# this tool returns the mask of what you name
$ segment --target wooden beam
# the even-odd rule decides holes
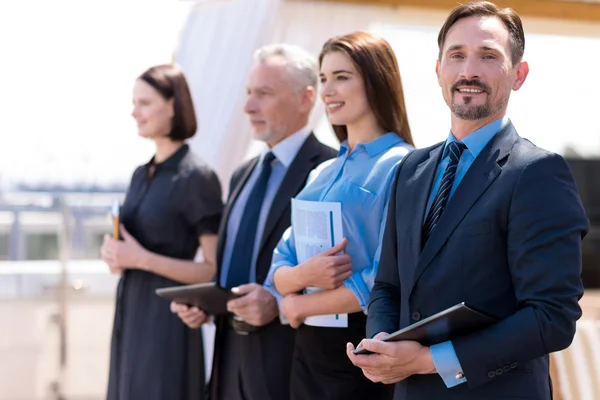
[[[581,1],[528,0],[499,0],[493,2],[502,8],[507,7],[512,8],[522,16],[556,19],[574,21],[587,21],[600,22],[600,3],[593,3]],[[467,1],[451,0],[324,0],[330,1],[360,4],[375,4],[393,6],[408,6],[417,8],[441,10],[448,12],[458,5]]]

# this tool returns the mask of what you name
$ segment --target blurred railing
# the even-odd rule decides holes
[[[117,277],[108,274],[106,265],[100,261],[71,261],[67,263],[63,275],[60,261],[20,261],[16,262],[0,262],[0,400],[53,400],[57,399],[80,400],[105,399],[108,368],[110,335],[114,310],[114,294]]]

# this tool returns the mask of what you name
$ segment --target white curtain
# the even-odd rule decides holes
[[[255,49],[269,42],[273,35],[273,29],[281,0],[211,0],[198,2],[191,12],[182,32],[180,42],[174,59],[183,69],[190,84],[199,124],[198,134],[189,142],[193,151],[210,164],[217,172],[220,177],[225,193],[228,189],[229,177],[245,156],[250,140],[249,128],[243,110],[244,93],[246,74],[252,63],[252,55]]]
[[[252,53],[264,44],[285,42],[300,45],[317,56],[325,41],[333,36],[368,28],[372,23],[389,21],[396,14],[393,7],[369,6],[322,2],[269,0],[209,0],[198,3],[192,11],[183,30],[175,59],[183,68],[190,84],[199,121],[199,131],[191,141],[192,149],[212,166],[220,176],[224,191],[228,191],[229,178],[236,167],[245,159],[258,153],[264,145],[252,140],[249,125],[243,111],[246,76],[252,64]],[[339,145],[324,115],[324,108],[319,100],[312,115],[310,125],[322,141],[334,147]]]

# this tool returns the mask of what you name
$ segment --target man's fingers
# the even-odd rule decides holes
[[[388,354],[389,352],[389,344],[378,339],[366,339],[362,341],[362,346],[366,349],[374,353],[384,354]]]
[[[188,306],[184,304],[174,302],[173,300],[170,304],[170,309],[172,313],[177,313],[185,311],[188,309]]]
[[[205,318],[206,314],[201,310],[196,307],[191,307],[187,309],[184,309],[178,313],[182,318]]]
[[[207,317],[203,310],[196,307],[189,307],[185,305],[172,302],[171,307],[172,311],[176,312],[179,318],[188,326],[192,328],[197,328],[201,325],[206,321]]]
[[[182,319],[186,325],[196,327],[200,326],[205,321],[205,317],[203,315],[199,316],[197,315],[193,315],[187,318],[182,318]]]
[[[354,362],[355,355],[353,354],[353,350],[355,349],[354,345],[352,343],[348,342],[346,345],[346,349],[347,355],[351,362],[355,365]]]
[[[258,285],[254,283],[237,286],[231,289],[233,293],[241,297],[228,301],[227,306],[228,311],[237,310],[245,307],[252,303],[252,299],[248,294],[256,290]]]
[[[382,382],[382,379],[376,374],[371,371],[363,369],[363,373],[367,379],[371,380],[372,382],[377,383]]]
[[[380,356],[376,355],[363,355],[357,354],[359,355],[353,353],[354,347],[352,344],[347,344],[346,349],[348,357],[353,364],[358,367],[362,369],[367,369],[376,367],[381,364],[381,360]]]
[[[230,311],[244,308],[251,304],[252,300],[248,294],[246,294],[241,297],[234,299],[230,300],[227,304],[227,309]]]
[[[256,289],[258,285],[255,283],[249,283],[251,284],[246,284],[235,287],[231,289],[232,292],[237,295],[242,296],[251,292]]]
[[[183,319],[190,319],[197,318],[200,314],[197,312],[196,312],[189,310],[183,310],[179,312],[178,311],[178,316]]]

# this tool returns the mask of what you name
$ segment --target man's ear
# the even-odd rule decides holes
[[[301,111],[306,112],[310,112],[315,102],[316,94],[315,88],[311,86],[307,86],[302,92],[301,97]]]
[[[529,71],[529,67],[527,62],[523,61],[521,61],[517,67],[516,75],[516,79],[513,83],[512,88],[514,91],[519,90],[524,83],[528,75]]]

